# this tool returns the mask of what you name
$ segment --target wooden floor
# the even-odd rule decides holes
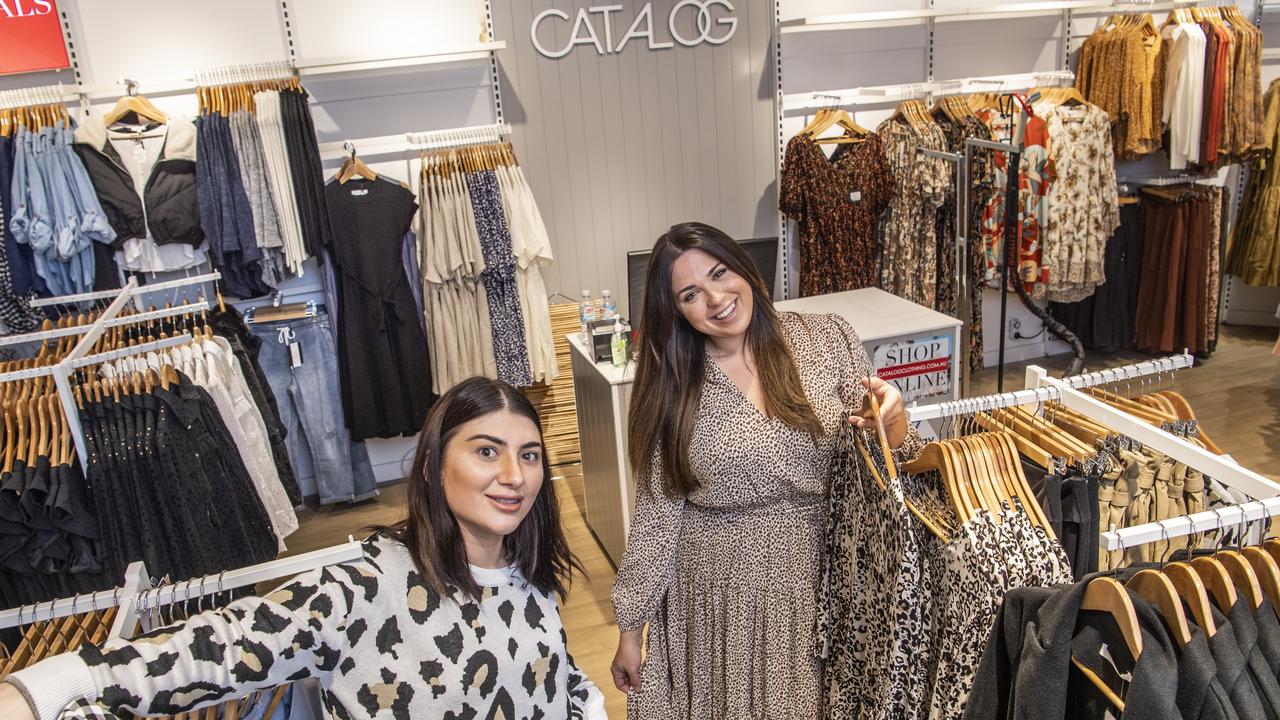
[[[1246,466],[1280,481],[1280,359],[1270,354],[1276,339],[1276,329],[1224,327],[1218,351],[1211,359],[1191,369],[1178,372],[1172,386],[1187,398],[1207,431],[1224,450]],[[555,485],[562,503],[563,522],[571,547],[587,569],[588,577],[576,579],[562,612],[571,652],[579,665],[605,692],[609,717],[625,718],[625,697],[613,688],[608,671],[617,638],[609,597],[615,571],[584,523],[580,470],[576,465],[559,469]],[[360,538],[368,525],[392,523],[404,516],[404,485],[386,487],[377,499],[352,507],[336,507],[304,511],[300,529],[288,540],[290,555],[343,542],[349,534]],[[1007,366],[1005,390],[1021,389],[1024,366],[1034,363],[1060,373],[1068,358],[1056,357]],[[1149,359],[1141,355],[1121,354],[1089,358],[1088,371]],[[993,393],[996,387],[996,372],[986,369],[973,377],[970,395]]]

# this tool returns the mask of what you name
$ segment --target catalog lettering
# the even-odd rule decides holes
[[[592,45],[599,55],[620,54],[631,40],[643,38],[650,50],[670,49],[677,43],[688,48],[701,44],[721,45],[729,41],[737,30],[738,18],[731,16],[735,9],[730,0],[679,0],[673,6],[666,19],[666,29],[671,41],[660,41],[655,33],[652,3],[645,3],[621,36],[614,31],[622,26],[614,16],[623,11],[624,6],[619,4],[580,8],[573,20],[568,43],[561,49],[548,49],[539,38],[540,27],[552,24],[553,18],[568,26],[571,15],[553,7],[540,13],[532,21],[530,33],[534,47],[543,55],[550,58],[563,58],[579,45]],[[694,19],[694,30],[681,29],[681,22],[688,18]]]
[[[16,18],[46,15],[53,11],[51,0],[0,0],[0,14],[10,19]]]

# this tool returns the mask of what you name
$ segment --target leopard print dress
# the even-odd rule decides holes
[[[628,543],[613,592],[614,612],[623,631],[648,626],[648,651],[641,672],[641,687],[628,698],[628,717],[643,720],[781,718],[803,720],[821,717],[821,662],[815,655],[814,634],[826,495],[837,437],[849,411],[860,407],[864,388],[857,382],[875,372],[860,340],[847,322],[837,316],[784,313],[779,317],[806,395],[827,432],[816,444],[807,434],[762,414],[710,358],[690,447],[690,466],[700,486],[685,498],[668,498],[655,462],[637,477],[636,506]],[[897,454],[903,459],[914,456],[922,445],[913,430]]]

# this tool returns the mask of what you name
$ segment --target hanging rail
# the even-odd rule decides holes
[[[135,601],[122,607],[120,624],[125,633],[114,637],[129,637],[140,613],[148,608],[169,605],[207,595],[252,586],[275,579],[295,576],[322,567],[361,560],[364,555],[362,544],[349,537],[346,543],[260,564],[143,590],[139,592]]]
[[[364,156],[388,155],[498,142],[511,134],[513,127],[506,123],[372,137],[319,144],[319,151],[322,158],[327,160],[344,159],[350,156],[350,146],[355,146]]]
[[[1028,384],[1034,387],[1056,389],[1059,402],[1066,407],[1076,411],[1170,458],[1200,471],[1233,489],[1237,489],[1254,498],[1266,498],[1280,495],[1280,484],[1225,458],[1119,410],[1089,395],[1080,392],[1071,384],[1049,376],[1043,368],[1031,365],[1027,370]]]
[[[1280,514],[1280,496],[1262,499],[1130,527],[1105,531],[1100,536],[1100,547],[1108,551],[1123,550],[1145,544],[1184,536],[1195,533],[1209,532],[1234,526],[1241,526]]]
[[[972,413],[977,409],[997,409],[1021,405],[1035,404],[1058,399],[1058,390],[1050,387],[1033,387],[1023,390],[921,406],[916,405],[906,408],[910,421],[915,422]],[[1072,388],[1079,388],[1126,380],[1189,367],[1193,366],[1194,358],[1189,353],[1073,376],[1064,380]]]
[[[0,611],[0,629],[55,619],[81,612],[117,607],[121,609],[112,627],[111,638],[128,638],[136,626],[141,610],[158,605],[164,605],[295,575],[334,564],[357,561],[363,558],[363,547],[349,536],[347,543],[282,559],[158,587],[152,588],[145,564],[139,561],[129,564],[122,587]]]
[[[888,104],[914,98],[927,98],[932,96],[964,94],[976,92],[1001,92],[1028,89],[1041,86],[1064,86],[1075,83],[1072,71],[1039,71],[1034,72],[952,79],[878,86],[868,86],[788,95],[783,98],[783,112],[815,111],[822,108]]]
[[[103,610],[121,605],[121,599],[132,597],[139,590],[150,587],[150,582],[143,562],[137,561],[128,565],[123,580],[123,586],[78,596],[37,603],[0,611],[0,628],[10,628],[54,619],[88,611]]]
[[[1094,0],[1019,3],[987,6],[880,11],[808,17],[784,21],[779,26],[783,34],[802,32],[829,31],[912,25],[930,21],[940,23],[976,20],[1048,17],[1068,12],[1084,14],[1132,11],[1161,12],[1201,4],[1196,0],[1178,0],[1155,3],[1101,2]]]

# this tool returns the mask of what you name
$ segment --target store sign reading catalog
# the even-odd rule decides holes
[[[932,336],[889,343],[876,346],[873,352],[873,363],[880,378],[894,383],[907,401],[950,393],[952,380],[951,365],[951,338],[947,336]]]
[[[548,48],[541,39],[555,34],[554,25],[558,23],[565,28],[569,27],[570,14],[553,7],[540,13],[531,22],[530,34],[534,47],[544,56],[557,59],[566,56],[580,45],[591,45],[599,55],[620,54],[632,40],[644,39],[649,50],[670,49],[677,43],[688,48],[702,44],[720,45],[729,41],[737,30],[738,18],[731,16],[735,9],[730,0],[677,0],[667,15],[665,25],[665,35],[669,40],[660,39],[662,29],[655,32],[653,2],[645,3],[620,36],[616,31],[626,20],[622,17],[623,5],[617,4],[580,8],[572,22],[567,44],[560,48]]]

